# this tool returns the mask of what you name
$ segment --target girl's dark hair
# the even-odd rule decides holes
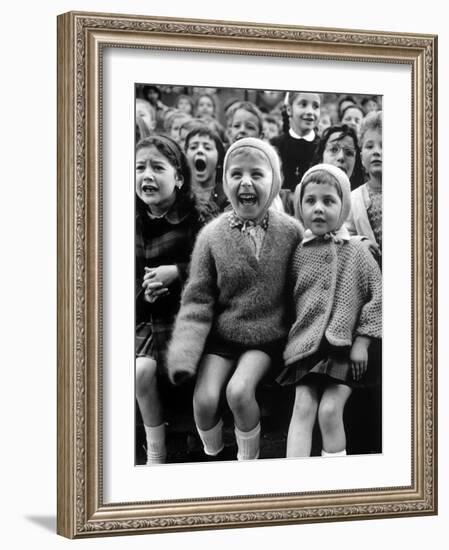
[[[150,91],[156,92],[159,100],[161,99],[161,93],[160,89],[156,86],[152,85],[144,85],[142,89],[142,93],[145,99],[147,99],[147,96]]]
[[[379,106],[378,100],[378,96],[374,95],[369,95],[371,96],[366,96],[362,98],[360,103],[362,106],[364,108],[369,101],[373,101]]]
[[[185,141],[185,150],[186,152],[188,147],[191,139],[196,136],[206,136],[213,140],[216,146],[218,154],[216,170],[216,182],[221,181],[223,173],[223,165],[225,154],[225,150],[224,145],[217,132],[205,125],[196,125],[187,135]]]
[[[317,149],[316,152],[314,161],[312,165],[324,162],[323,161],[323,155],[328,142],[332,135],[336,134],[340,134],[336,141],[339,141],[348,136],[353,140],[355,151],[355,162],[353,172],[349,179],[351,184],[351,191],[363,184],[365,180],[365,175],[361,159],[361,154],[356,133],[355,133],[354,129],[345,124],[342,125],[330,126],[324,130]]]
[[[339,119],[341,120],[342,112],[342,111],[341,107],[343,103],[348,101],[355,105],[356,103],[356,101],[353,96],[349,95],[343,95],[338,101],[337,107]]]
[[[363,109],[358,103],[354,103],[354,104],[347,105],[341,112],[340,117],[340,121],[343,119],[346,113],[349,109],[355,109],[359,110],[362,116],[362,120],[364,116],[365,118],[365,113]]]
[[[182,187],[176,190],[180,199],[184,200],[187,204],[196,207],[196,200],[191,185],[191,172],[185,155],[176,141],[167,136],[157,134],[145,138],[139,141],[136,146],[136,153],[143,148],[154,147],[164,156],[175,169],[178,176],[182,177],[183,181]]]
[[[301,183],[300,194],[300,203],[302,201],[307,185],[312,182],[320,184],[329,184],[333,186],[337,192],[340,199],[342,199],[342,192],[341,187],[338,182],[334,175],[325,170],[316,170],[304,177]]]
[[[284,134],[288,134],[290,127],[290,122],[288,113],[287,106],[288,105],[284,104],[281,109],[282,123],[282,130]]]

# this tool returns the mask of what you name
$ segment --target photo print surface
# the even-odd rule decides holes
[[[141,82],[135,86],[135,355],[135,465],[373,454],[382,453],[382,96],[308,91],[197,87]]]

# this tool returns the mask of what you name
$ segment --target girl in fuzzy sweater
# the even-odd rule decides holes
[[[286,278],[287,268],[293,252],[301,238],[301,227],[294,218],[269,208],[280,187],[281,176],[279,159],[273,147],[258,138],[244,138],[231,145],[224,160],[224,190],[233,208],[210,223],[199,234],[193,252],[189,278],[185,288],[168,352],[169,376],[175,384],[198,372],[193,401],[195,421],[207,455],[215,456],[223,450],[221,404],[225,395],[234,417],[239,460],[256,459],[259,454],[260,426],[260,410],[255,397],[256,387],[268,371],[274,359],[281,356],[290,323]]]
[[[348,216],[351,204],[349,179],[340,168],[327,164],[319,164],[308,170],[295,192],[294,200],[295,212],[306,228],[303,240],[295,252],[292,264],[293,292],[297,318],[290,331],[284,357],[286,366],[278,378],[279,384],[296,386],[295,402],[287,439],[287,457],[309,456],[311,452],[312,432],[317,416],[323,441],[322,456],[346,455],[346,438],[343,420],[343,410],[353,387],[361,383],[368,366],[368,348],[372,340],[381,338],[382,322],[381,274],[378,265],[364,244],[359,240],[350,238],[343,224]]]

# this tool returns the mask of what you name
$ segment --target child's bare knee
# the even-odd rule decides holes
[[[229,407],[234,411],[243,409],[248,403],[251,399],[252,395],[252,391],[244,381],[240,380],[235,381],[231,380],[228,385],[226,389],[226,396]]]
[[[306,399],[302,400],[297,400],[294,405],[293,413],[296,419],[307,421],[315,418],[316,412],[316,408],[313,404],[310,399]]]
[[[334,401],[331,400],[321,401],[318,413],[318,418],[321,429],[328,431],[334,429],[341,422],[342,412],[340,408]]]
[[[157,366],[155,359],[144,357],[140,357],[136,359],[136,390],[137,394],[144,394],[148,392],[156,383]]]
[[[293,413],[297,419],[308,420],[315,419],[316,415],[317,407],[317,399],[315,394],[310,390],[308,386],[298,386],[296,390],[295,400],[293,409]]]
[[[204,416],[213,416],[218,407],[219,401],[219,396],[214,393],[216,392],[202,390],[200,391],[195,391],[193,397],[193,404],[194,410],[197,415]]]

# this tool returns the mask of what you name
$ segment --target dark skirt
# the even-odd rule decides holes
[[[354,381],[349,357],[351,346],[332,346],[324,338],[317,351],[311,355],[300,360],[284,368],[276,380],[281,385],[297,385],[301,383],[327,383],[344,384],[354,388],[372,386],[379,383],[381,370],[381,341],[373,341],[369,347],[368,358],[368,368],[361,380]]]
[[[175,317],[168,319],[154,319],[147,321],[141,322],[136,325],[135,338],[136,357],[149,357],[154,359],[157,363],[159,368],[165,368],[166,362],[167,347],[170,340],[173,328]]]
[[[280,364],[282,360],[282,355],[285,345],[285,339],[278,340],[258,345],[254,345],[250,346],[224,340],[214,335],[210,335],[207,340],[203,354],[214,354],[229,359],[236,360],[244,353],[248,351],[255,350],[261,351],[267,354],[275,365]]]

